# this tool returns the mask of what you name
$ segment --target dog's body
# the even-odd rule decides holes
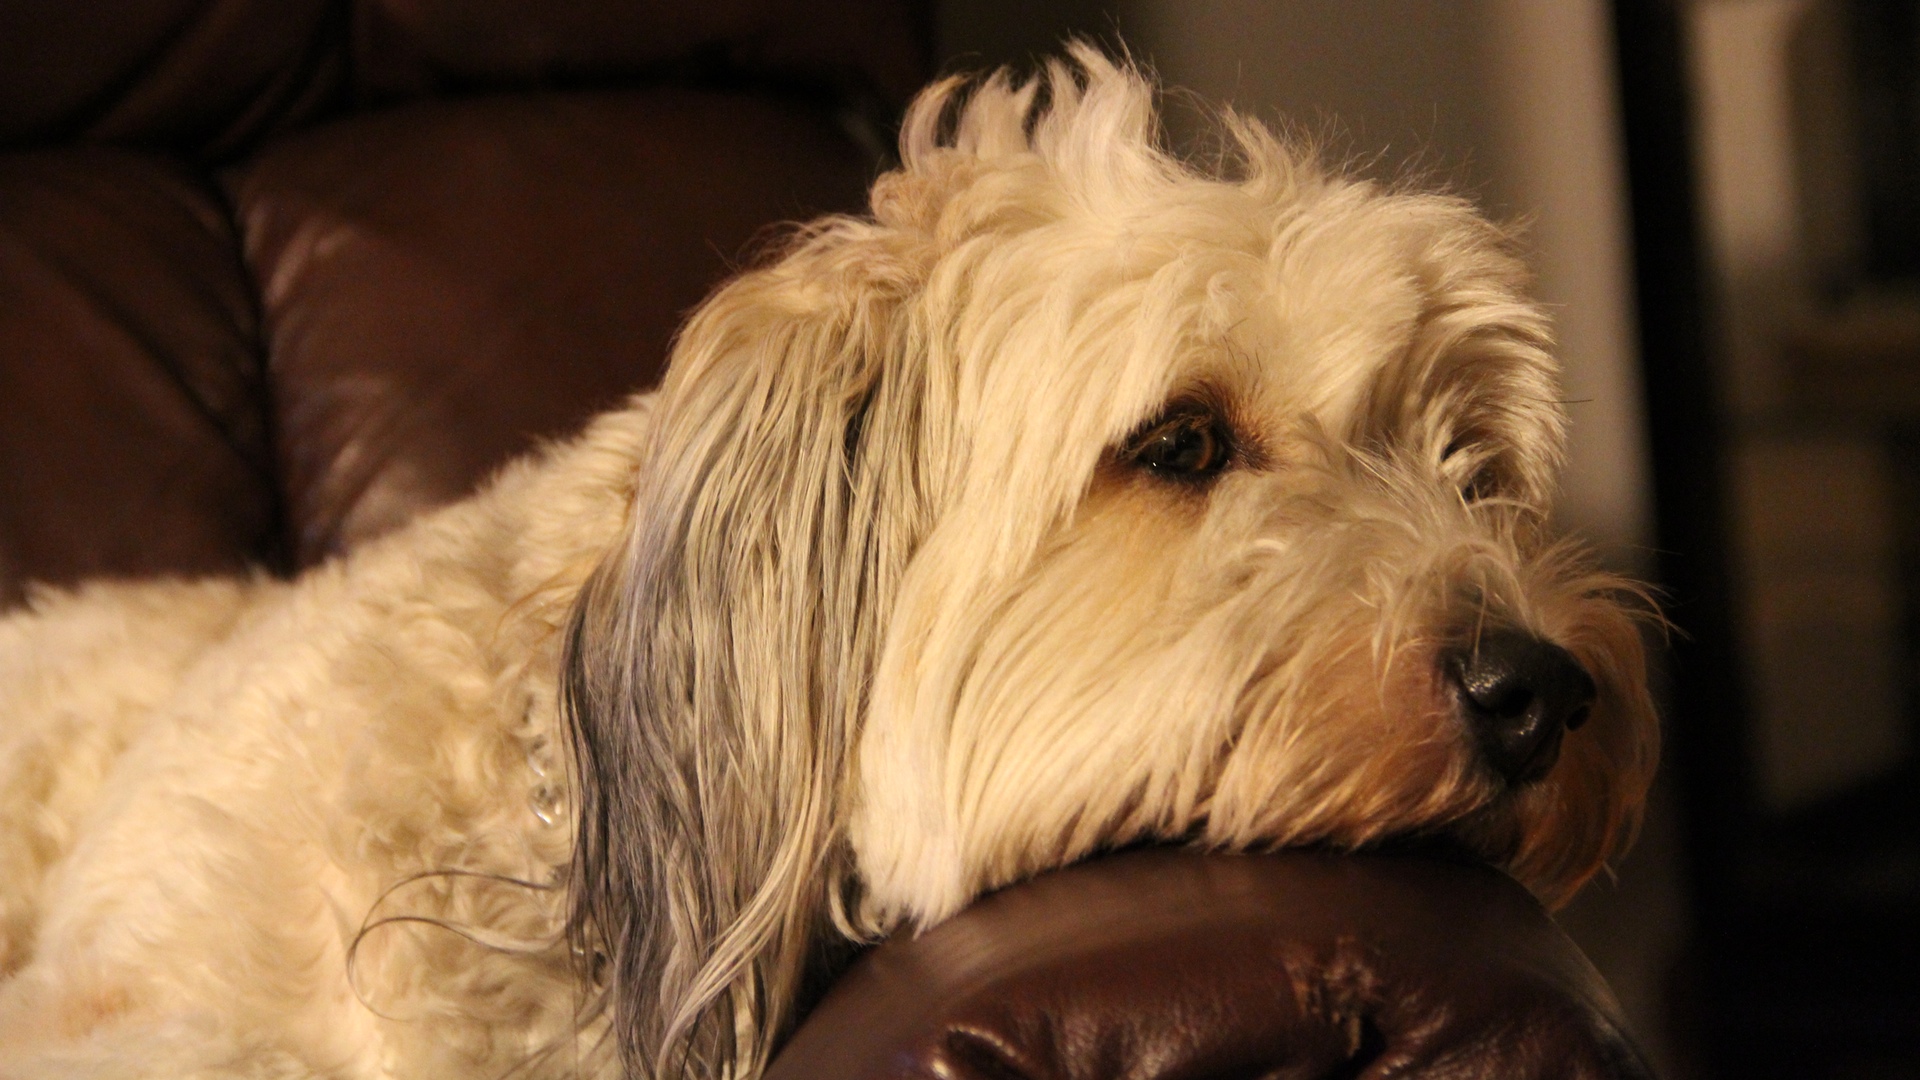
[[[965,101],[951,82],[922,97],[902,136],[904,166],[875,187],[873,218],[828,220],[716,295],[685,328],[666,385],[453,506],[298,580],[103,586],[43,596],[0,630],[0,1076],[405,1076],[608,1073],[754,1076],[803,986],[845,942],[943,919],[981,891],[1116,844],[1156,838],[1235,847],[1451,833],[1555,901],[1569,895],[1630,832],[1654,759],[1637,630],[1611,579],[1587,573],[1542,533],[1563,428],[1542,322],[1500,237],[1456,200],[1389,193],[1322,174],[1253,125],[1235,125],[1245,177],[1198,177],[1152,149],[1151,90],[1136,76],[1082,50],[1080,73],[1052,69],[1049,107],[996,76]]]
[[[499,1074],[569,1033],[585,1004],[561,933],[572,823],[554,686],[566,603],[617,536],[627,510],[648,407],[606,417],[580,442],[511,469],[485,492],[290,584],[267,581],[93,586],[70,596],[47,596],[0,627],[0,914],[0,1076],[147,1075],[303,1074],[401,1077]],[[387,917],[442,919],[452,930],[421,923],[374,924]]]

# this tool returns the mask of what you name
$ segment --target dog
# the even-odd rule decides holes
[[[1630,839],[1656,759],[1657,726],[1646,688],[1641,592],[1553,537],[1548,517],[1566,427],[1548,331],[1511,238],[1460,200],[1345,177],[1253,120],[1224,115],[1221,164],[1202,170],[1158,148],[1154,85],[1132,66],[1080,45],[1033,78],[946,79],[915,100],[867,215],[815,221],[691,315],[661,387],[496,477],[480,493],[298,578],[102,584],[38,594],[0,628],[0,1077],[758,1076],[806,995],[861,943],[938,923],[983,892],[1114,847],[1157,840],[1233,850],[1447,837],[1560,904]]]

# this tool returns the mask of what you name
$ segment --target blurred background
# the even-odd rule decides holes
[[[1920,1077],[1920,789],[1913,754],[1920,693],[1920,101],[1920,4],[1912,0],[958,0],[936,5],[936,53],[948,69],[1033,61],[1072,33],[1126,46],[1174,90],[1168,136],[1180,146],[1203,122],[1198,101],[1222,103],[1309,134],[1362,175],[1449,187],[1526,230],[1542,298],[1555,312],[1574,429],[1561,516],[1613,565],[1660,582],[1678,631],[1663,678],[1669,756],[1638,848],[1561,917],[1606,974],[1666,1077]]]

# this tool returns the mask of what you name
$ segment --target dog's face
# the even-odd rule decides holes
[[[1105,153],[1087,131],[1039,129],[1041,152],[983,167],[969,156],[970,112],[953,151],[922,166],[969,174],[941,203],[937,222],[960,236],[938,255],[918,304],[953,420],[932,454],[951,465],[932,525],[902,583],[861,744],[852,835],[875,921],[942,918],[981,890],[1136,838],[1187,838],[1230,847],[1315,842],[1349,847],[1402,835],[1449,832],[1512,869],[1549,900],[1562,900],[1604,860],[1638,806],[1651,768],[1655,729],[1645,692],[1638,631],[1614,580],[1590,573],[1544,533],[1564,425],[1542,316],[1521,294],[1523,274],[1498,233],[1457,200],[1393,193],[1322,176],[1253,133],[1248,176],[1236,183],[1160,171],[1158,162]],[[1093,176],[1058,163],[1100,160]]]
[[[905,165],[876,186],[873,219],[819,225],[777,262],[727,287],[688,326],[670,374],[630,536],[583,602],[570,677],[583,779],[583,916],[614,949],[623,985],[665,985],[671,1009],[622,1035],[629,1045],[705,1044],[704,1054],[742,1061],[734,1032],[777,1025],[809,952],[832,923],[853,934],[942,919],[981,891],[1114,845],[1159,838],[1238,848],[1447,834],[1511,869],[1550,902],[1569,896],[1630,831],[1653,767],[1655,736],[1636,624],[1617,581],[1591,572],[1545,532],[1564,424],[1544,322],[1501,235],[1456,199],[1400,194],[1324,175],[1252,124],[1236,127],[1243,176],[1202,177],[1152,149],[1151,90],[1136,76],[1083,52],[1081,73],[1050,72],[1050,107],[996,79],[962,102],[949,84],[921,99],[902,138]]]

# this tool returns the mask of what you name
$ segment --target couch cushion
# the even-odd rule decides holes
[[[659,89],[603,94],[540,94],[425,103],[355,117],[275,142],[257,159],[231,171],[228,183],[262,305],[276,440],[296,565],[305,565],[392,528],[422,508],[459,497],[499,464],[655,381],[677,323],[773,223],[860,205],[870,166],[821,111],[759,97]]]
[[[337,95],[346,71],[337,6],[322,0],[125,0],[71,3],[58,0],[0,0],[0,146],[85,141],[163,147],[212,156],[238,151],[261,134],[312,114]]]
[[[133,154],[96,147],[0,156],[0,402],[0,601],[17,600],[24,578],[65,583],[101,574],[212,573],[277,563],[275,497],[263,415],[253,308],[230,224],[215,190],[185,169]]]

